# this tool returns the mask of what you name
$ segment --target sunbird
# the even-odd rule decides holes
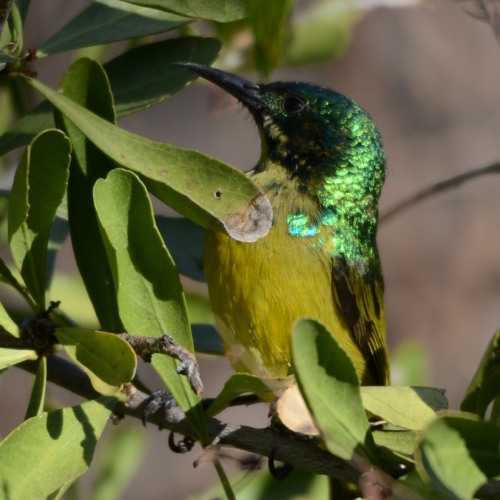
[[[386,171],[386,157],[380,134],[369,115],[357,104],[343,95],[321,86],[298,82],[280,82],[257,84],[212,67],[195,63],[179,63],[185,68],[222,88],[235,97],[249,110],[258,128],[261,140],[261,155],[255,167],[246,174],[267,196],[273,208],[273,225],[268,235],[252,243],[240,242],[216,230],[208,230],[205,239],[205,271],[210,300],[228,358],[236,370],[261,376],[282,377],[291,374],[291,334],[294,323],[301,317],[313,318],[324,324],[352,360],[362,385],[385,385],[390,382],[383,291],[383,279],[376,241],[378,218],[378,202]]]

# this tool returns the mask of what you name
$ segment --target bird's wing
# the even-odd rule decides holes
[[[360,350],[367,363],[367,369],[362,381],[363,385],[387,385],[389,381],[389,366],[388,355],[385,340],[385,316],[383,298],[383,281],[381,272],[375,273],[368,277],[356,266],[350,266],[344,259],[334,258],[332,262],[332,291],[334,301],[339,309],[339,312],[345,320],[353,338]]]

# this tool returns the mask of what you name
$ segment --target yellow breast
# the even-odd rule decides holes
[[[273,205],[275,222],[269,234],[264,238],[254,243],[244,243],[236,241],[218,232],[208,231],[205,240],[205,270],[211,303],[229,360],[237,371],[249,372],[261,376],[285,376],[289,374],[291,362],[290,347],[290,338],[293,325],[298,318],[307,317],[319,320],[328,328],[350,355],[361,375],[364,371],[365,362],[333,302],[331,279],[331,258],[327,248],[318,246],[313,248],[314,238],[298,238],[289,235],[285,217],[300,204],[302,209],[307,208],[308,201],[280,193],[275,196],[268,192]],[[326,237],[320,233],[316,238]]]

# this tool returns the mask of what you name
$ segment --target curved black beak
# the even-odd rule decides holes
[[[259,85],[227,72],[209,66],[191,62],[175,62],[176,65],[184,68],[215,84],[235,97],[247,107],[250,111],[255,112],[261,116],[266,111],[267,107],[260,94],[260,89]]]

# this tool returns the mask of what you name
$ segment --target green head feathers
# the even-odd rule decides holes
[[[370,262],[379,264],[375,242],[378,200],[385,176],[385,155],[380,136],[370,116],[354,102],[341,94],[320,86],[295,82],[279,82],[267,84],[255,84],[236,76],[211,67],[192,63],[181,63],[180,65],[216,84],[240,100],[252,114],[259,128],[262,142],[262,157],[251,173],[252,178],[262,174],[259,184],[273,201],[273,195],[293,186],[298,196],[313,198],[318,208],[314,210],[291,206],[287,217],[288,229],[292,236],[315,239],[310,242],[328,248],[333,246],[319,239],[319,233],[328,233],[328,239],[334,239],[334,255],[370,268]]]

